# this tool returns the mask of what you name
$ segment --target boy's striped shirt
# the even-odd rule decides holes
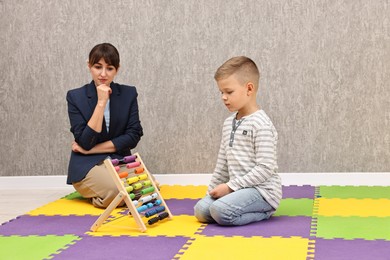
[[[276,210],[280,202],[282,195],[281,179],[277,172],[278,168],[277,163],[277,143],[278,137],[277,132],[270,119],[263,110],[259,110],[252,114],[242,118],[242,120],[234,131],[236,113],[226,119],[223,126],[221,143],[216,166],[209,186],[209,191],[219,184],[226,183],[231,189],[236,190],[249,187],[255,187],[269,204]]]

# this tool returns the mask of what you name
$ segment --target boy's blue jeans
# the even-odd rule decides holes
[[[221,225],[243,225],[269,218],[274,210],[263,198],[259,192],[254,188],[244,188],[228,194],[218,199],[215,199],[208,195],[199,201],[197,203],[194,207],[194,212],[195,216],[200,222],[207,223],[217,223]]]

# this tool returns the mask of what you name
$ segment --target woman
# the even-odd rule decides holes
[[[137,98],[137,92],[135,87],[118,84],[113,82],[120,66],[120,58],[117,49],[109,43],[103,43],[97,45],[90,51],[88,65],[92,78],[90,83],[79,88],[68,91],[67,95],[68,111],[71,127],[74,138],[68,172],[67,184],[72,184],[77,191],[85,198],[90,198],[92,203],[95,207],[106,208],[119,192],[102,161],[109,156],[113,158],[121,158],[131,154],[130,150],[136,147],[143,133],[139,117]]]

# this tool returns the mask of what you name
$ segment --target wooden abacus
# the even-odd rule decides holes
[[[172,215],[169,209],[161,195],[158,188],[155,183],[154,179],[147,169],[139,154],[137,153],[131,156],[127,156],[120,160],[116,159],[111,160],[107,158],[104,162],[106,168],[114,181],[119,193],[106,209],[91,227],[91,231],[96,231],[107,219],[115,208],[123,201],[124,201],[129,210],[129,216],[132,216],[135,220],[141,232],[145,232],[147,229],[145,224],[142,219],[141,214],[146,218],[152,217],[146,222],[151,225],[165,218],[171,219]]]

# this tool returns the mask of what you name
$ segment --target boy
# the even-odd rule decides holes
[[[247,57],[242,56],[231,58],[218,68],[214,77],[222,96],[222,100],[230,112],[238,111],[226,119],[223,126],[221,143],[217,161],[208,189],[208,194],[195,205],[194,210],[195,216],[200,222],[209,223],[217,223],[221,225],[243,225],[269,218],[275,211],[279,204],[282,195],[281,180],[277,172],[277,155],[276,151],[277,141],[277,133],[271,121],[264,111],[258,105],[256,99],[260,73],[255,63]]]

